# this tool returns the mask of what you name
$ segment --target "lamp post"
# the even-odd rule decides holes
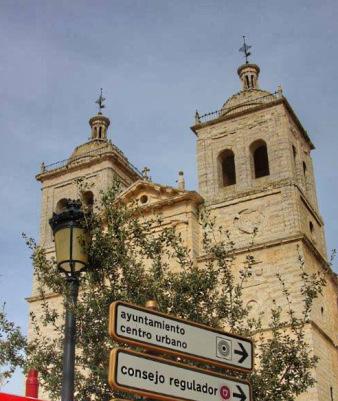
[[[84,218],[84,214],[81,208],[81,202],[69,199],[67,199],[62,210],[58,213],[53,213],[53,217],[49,221],[54,236],[57,265],[60,272],[64,274],[66,279],[68,290],[68,294],[66,302],[66,312],[64,342],[63,367],[62,392],[61,397],[61,401],[73,401],[74,395],[75,348],[76,338],[76,322],[75,309],[77,301],[81,272],[88,266],[88,256],[86,252],[85,245],[87,237],[85,228],[83,226]]]

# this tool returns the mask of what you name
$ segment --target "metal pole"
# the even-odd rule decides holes
[[[154,311],[159,311],[159,306],[156,300],[148,300],[147,302],[146,300],[145,307],[147,308]],[[155,355],[155,356],[159,354],[159,353],[155,351],[148,350],[143,352],[147,353],[145,354]],[[145,401],[157,401],[150,398],[144,397],[141,398]]]
[[[75,309],[77,301],[79,285],[79,277],[67,277],[67,285],[69,289],[69,297],[66,303],[66,310],[65,331],[64,344],[63,367],[62,392],[61,397],[61,401],[73,401],[74,397],[74,382],[75,360],[76,325]]]

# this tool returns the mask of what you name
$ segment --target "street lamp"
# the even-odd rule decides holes
[[[88,255],[86,251],[86,242],[87,238],[86,231],[83,225],[84,221],[84,214],[81,208],[81,202],[69,199],[67,199],[62,210],[58,213],[53,213],[53,217],[49,221],[54,236],[57,265],[60,272],[65,275],[69,293],[66,303],[65,335],[64,340],[63,370],[62,389],[61,401],[73,401],[74,395],[75,346],[76,338],[76,320],[74,307],[76,307],[81,272],[88,266]]]

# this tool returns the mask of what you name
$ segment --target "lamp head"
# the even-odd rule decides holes
[[[88,255],[86,251],[87,235],[85,228],[83,226],[85,216],[81,208],[81,201],[75,200],[67,199],[62,210],[58,213],[53,213],[53,217],[48,221],[53,231],[55,243],[56,259],[59,270],[66,274],[69,277],[77,276],[88,266]]]

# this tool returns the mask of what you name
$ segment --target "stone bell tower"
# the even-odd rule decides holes
[[[53,235],[48,222],[53,213],[59,209],[67,198],[79,198],[78,187],[76,181],[79,179],[85,179],[88,184],[88,189],[83,196],[85,201],[90,205],[99,197],[99,192],[108,188],[113,183],[114,178],[118,178],[125,189],[141,177],[141,173],[130,163],[122,151],[108,139],[107,135],[110,122],[109,118],[102,114],[103,100],[102,93],[97,103],[99,103],[99,112],[88,121],[91,129],[90,139],[86,142],[76,147],[68,159],[49,165],[42,163],[40,173],[35,177],[41,184],[42,198],[40,224],[40,244],[45,247],[47,253],[52,255],[54,251]],[[33,284],[33,296],[35,286]]]
[[[36,175],[36,179],[41,183],[41,193],[42,191],[40,222],[40,236],[39,243],[45,249],[47,257],[54,257],[55,249],[52,232],[49,221],[52,215],[63,207],[67,198],[76,199],[80,196],[77,180],[84,179],[88,186],[82,196],[88,207],[98,199],[101,190],[107,190],[112,184],[114,179],[118,178],[123,188],[127,188],[141,177],[141,173],[128,160],[122,151],[108,139],[108,128],[110,124],[110,119],[102,114],[103,104],[102,92],[97,102],[99,106],[99,112],[90,119],[89,123],[91,131],[89,140],[77,146],[66,160],[48,165],[41,163],[41,171]],[[34,275],[31,295],[27,300],[29,304],[29,311],[39,318],[43,309],[43,303],[37,289],[38,283]],[[60,295],[53,293],[47,295],[48,303],[57,309],[62,309],[62,304]],[[50,326],[42,329],[44,335],[53,337],[55,334]],[[28,336],[31,340],[36,334],[30,321],[28,332]],[[49,395],[42,390],[41,398],[49,399]]]
[[[321,358],[314,374],[318,384],[298,399],[302,401],[332,401],[331,394],[337,394],[338,373],[337,340],[337,281],[327,262],[323,220],[319,212],[311,154],[314,146],[294,111],[285,97],[280,86],[274,93],[260,89],[258,82],[260,67],[247,61],[237,69],[242,89],[226,101],[219,111],[201,116],[196,112],[195,123],[192,129],[197,139],[197,162],[199,189],[211,214],[216,217],[217,223],[228,229],[235,244],[239,262],[249,253],[256,258],[252,277],[245,290],[246,302],[256,314],[264,313],[264,323],[267,330],[267,312],[275,301],[285,309],[286,304],[275,273],[280,273],[286,281],[295,302],[296,311],[301,311],[300,292],[299,257],[304,258],[306,272],[323,271],[326,278],[326,286],[322,296],[316,300],[307,329],[307,338],[314,353]]]
[[[323,221],[319,213],[315,185],[311,153],[314,147],[308,135],[279,87],[274,93],[259,89],[258,80],[260,69],[257,65],[248,63],[239,67],[237,72],[241,82],[242,89],[227,100],[218,112],[197,119],[197,124],[192,127],[197,137],[197,158],[199,185],[199,191],[211,209],[223,209],[227,215],[241,199],[241,207],[234,221],[241,231],[248,231],[249,219],[253,227],[256,220],[259,237],[262,241],[285,238],[303,233],[322,256],[326,257]],[[271,223],[271,217],[275,218],[275,223],[268,231],[259,229],[259,225]]]

